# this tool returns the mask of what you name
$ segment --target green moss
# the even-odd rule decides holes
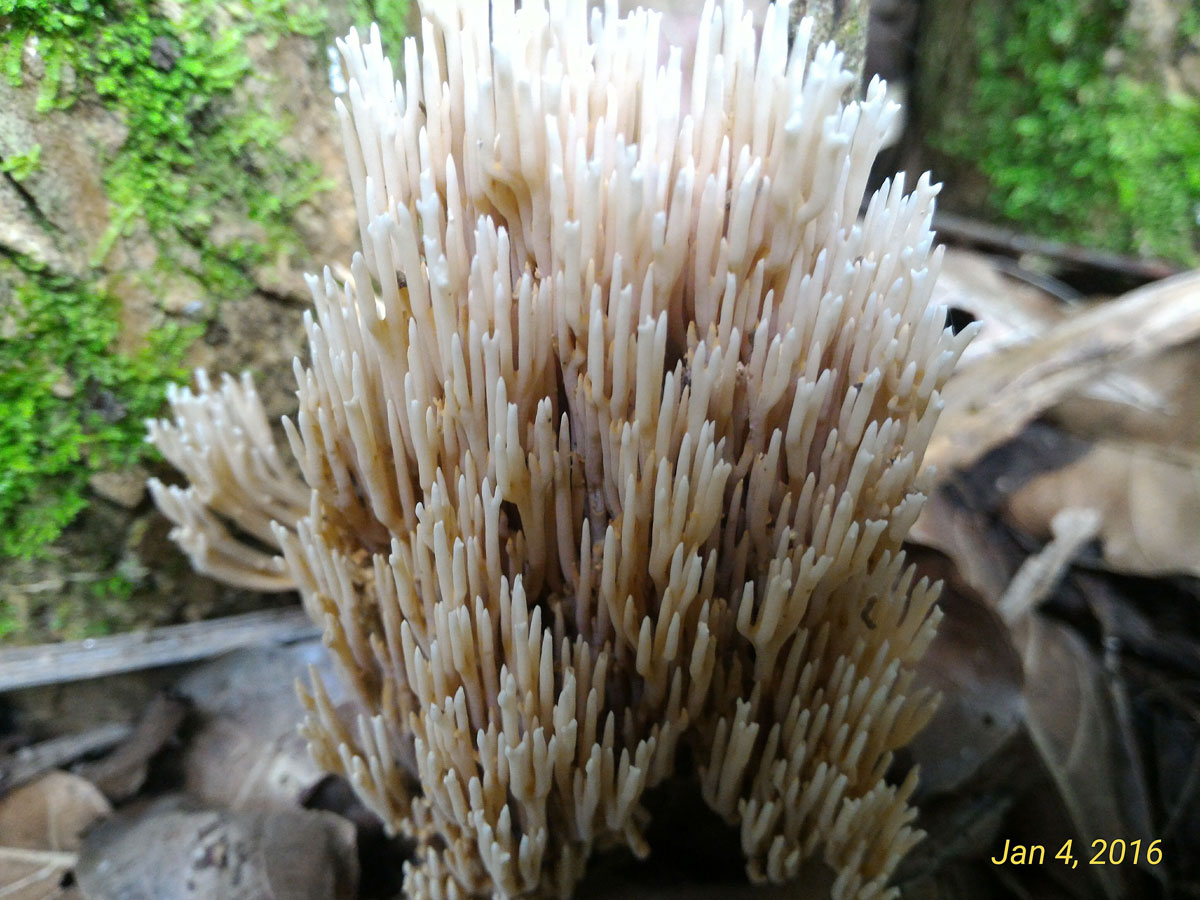
[[[1128,5],[1120,0],[1018,0],[1008,5],[983,4],[978,7],[979,68],[970,118],[944,122],[935,143],[951,154],[972,161],[992,184],[991,202],[998,213],[1016,223],[1052,237],[1119,251],[1167,258],[1189,265],[1200,262],[1200,105],[1195,98],[1167,93],[1161,86],[1128,74],[1112,75],[1105,55],[1116,53],[1134,62],[1144,49],[1128,45],[1132,32],[1121,27]],[[1192,11],[1179,40],[1200,32],[1200,15]]]
[[[40,167],[41,144],[35,144],[29,150],[11,154],[0,161],[0,172],[11,175],[13,179],[19,182],[24,180],[36,171]]]
[[[109,248],[119,232],[144,223],[159,245],[162,268],[185,268],[216,294],[242,295],[252,288],[245,274],[269,254],[296,247],[291,214],[323,187],[314,164],[297,165],[277,149],[292,125],[277,109],[234,110],[231,94],[251,74],[247,38],[262,34],[270,41],[282,33],[319,34],[324,24],[315,6],[298,8],[276,0],[245,7],[208,0],[179,4],[177,18],[169,19],[157,5],[139,0],[112,3],[74,0],[67,6],[32,0],[0,5],[8,23],[9,48],[21,47],[32,34],[46,70],[39,87],[39,109],[68,108],[88,89],[123,118],[129,135],[107,169],[105,183],[111,206],[112,232],[100,246]],[[214,210],[258,224],[265,235],[261,240],[234,239],[215,245],[210,236]],[[61,75],[68,64],[74,72],[71,90],[64,88]],[[20,79],[20,69],[9,64],[9,77]],[[215,22],[218,9],[225,15],[219,27]]]
[[[19,633],[23,626],[23,622],[16,609],[8,604],[0,606],[0,643]]]
[[[177,5],[174,19],[146,0],[73,0],[63,4],[34,0],[0,1],[0,63],[8,80],[18,85],[31,76],[22,67],[22,50],[33,39],[45,69],[37,86],[38,111],[63,110],[88,97],[114,110],[127,126],[127,137],[104,170],[111,225],[87,277],[72,279],[40,270],[27,259],[5,259],[0,274],[12,291],[0,340],[0,557],[33,555],[44,549],[88,502],[86,483],[90,473],[135,462],[147,454],[142,420],[161,411],[165,384],[184,375],[179,367],[188,342],[200,331],[167,324],[150,332],[144,351],[130,356],[113,352],[120,328],[120,304],[103,290],[104,257],[121,233],[136,227],[152,235],[159,249],[155,272],[138,273],[151,281],[166,272],[183,272],[199,280],[208,294],[221,299],[246,295],[253,287],[248,274],[256,264],[300,246],[291,220],[296,209],[323,187],[314,164],[291,161],[277,148],[292,124],[270,106],[249,112],[230,102],[234,92],[251,73],[246,40],[257,34],[269,44],[282,34],[319,35],[324,25],[320,8],[275,0],[244,6],[207,0]],[[231,222],[251,222],[254,240],[240,235],[217,243],[210,235],[216,209]],[[6,159],[3,168],[15,178],[25,177],[42,161],[37,147]]]
[[[405,26],[410,10],[410,0],[355,0],[350,4],[351,22],[363,32],[372,22],[379,26],[384,51],[392,61],[397,72],[403,71],[399,65],[402,61],[403,43],[405,35]]]
[[[50,543],[87,503],[87,479],[94,472],[127,466],[146,455],[143,419],[159,411],[166,382],[184,375],[180,367],[184,349],[194,335],[194,330],[168,326],[151,333],[145,348],[132,355],[113,351],[119,329],[117,300],[88,284],[48,273],[26,260],[0,257],[0,280],[9,283],[11,291],[0,326],[0,557],[33,555]]]

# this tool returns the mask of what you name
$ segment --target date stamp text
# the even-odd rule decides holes
[[[1082,858],[1088,865],[1106,865],[1139,864],[1143,862],[1152,866],[1160,864],[1162,860],[1161,840],[1156,840],[1144,845],[1142,840],[1126,841],[1122,839],[1107,840],[1098,839],[1091,842],[1090,850],[1077,857],[1073,852],[1073,840],[1067,840],[1049,860],[1061,863],[1071,868],[1077,867]],[[1022,844],[1007,840],[1000,855],[991,857],[991,862],[996,865],[1044,865],[1047,861],[1048,847],[1042,844]]]

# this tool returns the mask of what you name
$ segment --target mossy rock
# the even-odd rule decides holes
[[[308,297],[302,274],[351,254],[358,237],[329,80],[329,45],[349,26],[381,17],[397,46],[408,3],[356,1],[327,5],[297,0],[245,4],[219,0],[16,1],[7,5],[0,51],[0,250],[0,642],[68,637],[246,608],[247,598],[204,586],[165,544],[165,521],[151,519],[149,500],[125,488],[156,463],[142,420],[163,413],[166,383],[187,379],[192,367],[255,373],[272,416],[288,412],[295,402],[289,361],[303,346],[301,317]],[[162,531],[153,542],[138,531],[150,520]]]

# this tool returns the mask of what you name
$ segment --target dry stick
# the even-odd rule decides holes
[[[38,850],[23,848],[0,846],[0,863],[5,861],[39,866],[42,867],[13,882],[0,887],[0,898],[32,896],[26,890],[32,886],[48,880],[57,875],[60,871],[72,868],[78,862],[78,853],[52,850]],[[59,891],[52,894],[58,896]]]
[[[1051,524],[1053,539],[1038,553],[1026,559],[997,603],[995,608],[1007,625],[1012,626],[1021,618],[1029,613],[1048,597],[1082,546],[1095,537],[1101,524],[1101,514],[1093,509],[1067,508],[1056,514]]]
[[[151,629],[146,631],[0,651],[0,692],[98,677],[209,658],[231,650],[255,645],[289,643],[318,636],[319,631],[299,608],[256,612],[201,622]]]
[[[16,847],[0,846],[0,860],[5,860],[50,866],[68,868],[74,865],[78,858],[78,853],[67,851],[44,850]]]
[[[23,748],[8,756],[0,756],[0,795],[31,780],[46,771],[62,766],[88,754],[107,749],[126,739],[133,730],[130,725],[119,723],[110,723],[81,733],[51,739]]]
[[[1149,282],[1169,277],[1182,271],[1180,267],[1164,260],[1146,259],[1038,238],[1009,229],[945,212],[938,212],[934,217],[933,228],[943,242],[958,244],[967,243],[1017,255],[1034,254],[1075,267],[1085,267],[1113,273]]]

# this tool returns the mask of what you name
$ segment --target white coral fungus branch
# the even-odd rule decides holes
[[[584,1],[426,3],[420,41],[406,41],[404,79],[397,83],[374,30],[365,45],[354,32],[339,45],[351,80],[341,118],[363,241],[347,282],[312,277],[315,313],[306,319],[312,362],[296,366],[300,413],[284,427],[306,485],[297,486],[280,466],[249,383],[172,395],[177,421],[153,425],[152,437],[194,486],[155,494],[199,568],[253,587],[297,586],[333,649],[360,715],[345,723],[315,681],[306,729],[318,761],[347,777],[384,822],[418,842],[405,882],[412,897],[570,895],[593,850],[619,843],[645,854],[643,794],[674,771],[680,746],[689,746],[705,801],[739,830],[751,879],[785,881],[813,858],[833,869],[835,898],[893,897],[888,878],[914,842],[911,777],[898,787],[883,778],[895,751],[928,719],[931,698],[913,688],[912,669],[934,635],[936,586],[915,579],[899,548],[923,501],[918,471],[940,404],[938,393],[964,346],[928,299],[940,258],[929,229],[935,190],[924,177],[907,196],[900,181],[883,187],[857,219],[870,165],[895,113],[876,81],[861,102],[844,102],[852,80],[832,44],[809,51],[810,22],[789,43],[787,6],[772,7],[760,36],[738,0],[704,6],[693,72],[684,73],[677,48],[660,61],[657,13],[588,12]],[[216,516],[281,549],[275,560],[240,546]]]

